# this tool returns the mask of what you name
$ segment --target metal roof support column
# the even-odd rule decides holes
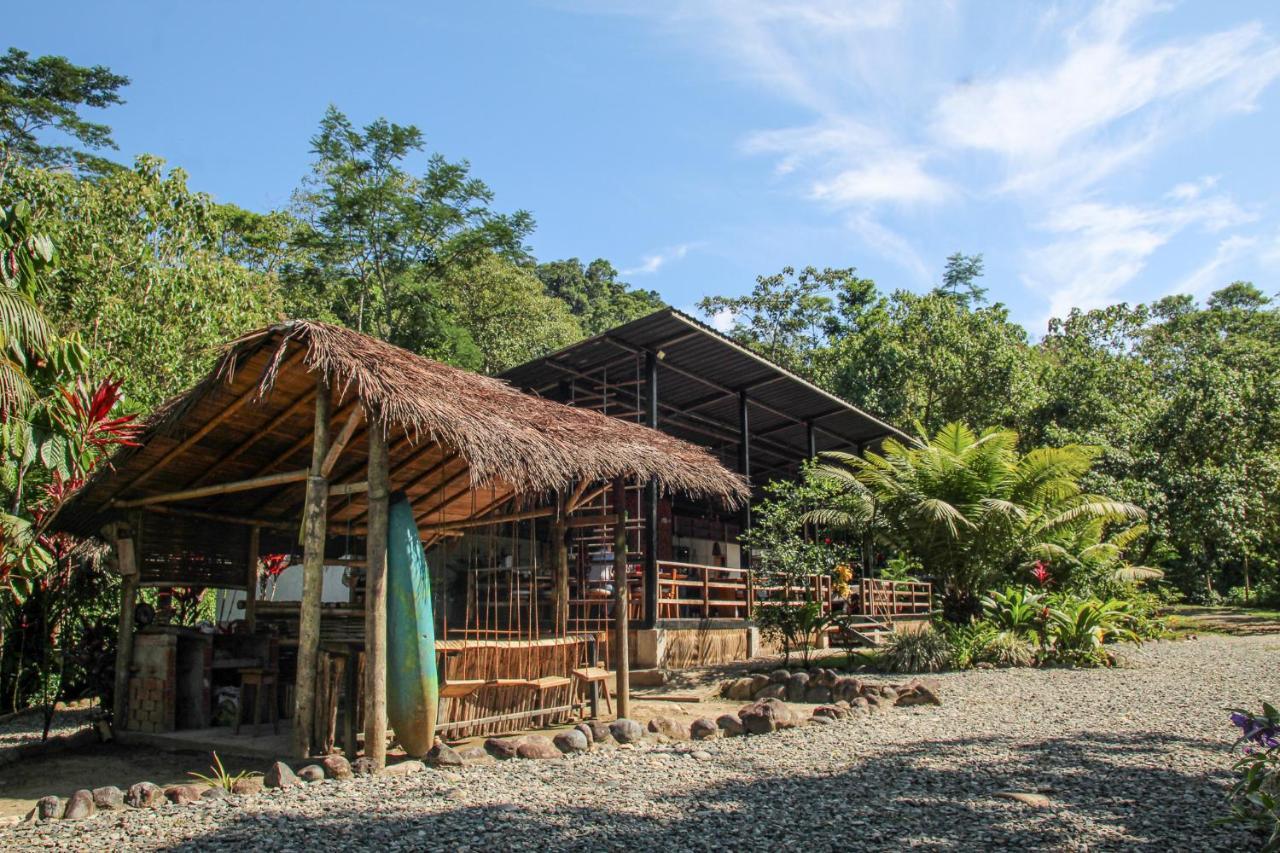
[[[813,421],[809,419],[806,423],[808,457],[815,460],[818,454],[817,448],[816,431],[815,426]]]
[[[655,628],[658,610],[659,576],[658,570],[659,528],[659,505],[656,481],[651,480],[646,485],[644,493],[645,503],[643,514],[645,535],[644,550],[644,607],[642,627],[648,629]],[[652,429],[658,429],[659,406],[658,397],[658,355],[650,350],[645,356],[646,382],[646,425]]]
[[[749,408],[747,391],[739,391],[739,471],[747,480],[749,485],[751,478],[750,442],[749,421]],[[740,534],[745,534],[751,529],[751,508],[750,497],[747,498],[741,511]],[[750,556],[745,544],[741,544],[741,568],[750,568]]]

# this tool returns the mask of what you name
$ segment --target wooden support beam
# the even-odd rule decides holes
[[[144,511],[150,514],[157,514],[185,518],[190,518],[295,533],[298,529],[298,523],[290,522],[193,510],[180,509],[168,506],[156,505],[144,507]]]
[[[194,488],[208,482],[214,472],[238,458],[260,441],[270,435],[284,422],[298,413],[314,399],[315,389],[310,389],[297,398],[282,411],[261,428],[256,430],[237,446],[216,461],[197,477],[188,484],[187,488]]]
[[[350,441],[357,427],[361,422],[363,415],[363,410],[360,406],[352,409],[339,433],[330,446],[321,466],[321,476],[328,478],[339,457]],[[374,431],[379,428],[375,424]]]
[[[739,471],[746,481],[749,488],[751,485],[751,440],[749,416],[749,399],[746,391],[742,391],[739,396]],[[751,527],[751,499],[750,494],[744,504],[741,513],[741,533],[747,533]],[[741,548],[741,564],[743,568],[750,568],[748,548],[742,543]]]
[[[376,770],[383,769],[386,760],[387,640],[387,567],[389,492],[389,467],[386,437],[381,424],[370,413],[371,428],[368,432],[368,481],[370,485],[368,500],[368,527],[366,535],[365,666],[365,756],[371,760]]]
[[[257,397],[259,389],[258,385],[253,385],[237,397],[228,405],[207,421],[193,433],[165,454],[136,477],[117,494],[125,493],[139,486],[161,471],[176,458],[207,435],[220,424]],[[287,356],[280,366],[281,370],[301,356],[305,349],[299,348]]]
[[[616,679],[617,713],[619,718],[628,717],[630,696],[629,685],[629,587],[627,569],[626,498],[625,482],[620,476],[613,481],[613,501],[618,523],[614,524],[614,625],[616,648],[614,656]]]
[[[644,545],[644,608],[642,626],[646,629],[653,629],[656,625],[659,603],[659,573],[657,564],[659,543],[659,500],[657,483],[652,480],[645,484],[644,503],[641,514],[645,525]],[[656,352],[646,352],[646,425],[656,431],[659,427],[659,387],[658,356]]]
[[[569,499],[561,493],[557,497],[557,511],[551,529],[551,542],[553,550],[553,596],[554,632],[556,636],[566,636],[568,632],[570,606],[568,550],[568,532],[566,521]]]
[[[135,518],[133,530],[128,531],[117,528],[114,546],[118,568],[122,577],[116,658],[114,675],[113,716],[113,727],[118,731],[128,729],[128,690],[134,640],[134,615],[140,576],[140,553],[141,535],[140,518]]]
[[[308,473],[302,533],[303,545],[303,586],[300,606],[293,728],[293,747],[296,758],[310,757],[314,727],[317,672],[327,514],[328,482],[320,472],[329,447],[331,408],[331,390],[323,374],[318,374],[312,449],[312,462]]]
[[[479,516],[475,518],[453,522],[447,522],[438,524],[422,525],[419,528],[420,533],[438,533],[471,528],[551,516],[556,515],[556,509],[552,507],[540,507],[533,509],[517,512],[491,516]]]
[[[249,633],[253,633],[256,627],[256,606],[259,580],[258,567],[260,556],[260,527],[255,525],[250,528],[247,558],[246,596],[244,607],[244,621]]]
[[[112,503],[112,507],[122,509],[143,507],[253,490],[307,480],[309,472],[305,469],[243,480],[166,493],[124,501],[117,500]]]

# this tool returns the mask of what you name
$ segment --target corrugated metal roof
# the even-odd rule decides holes
[[[505,372],[500,376],[523,389],[545,394],[576,373],[590,373],[609,366],[612,383],[643,379],[640,355],[652,352],[660,355],[658,385],[660,405],[681,412],[695,411],[697,416],[722,425],[725,431],[736,435],[738,428],[738,393],[747,392],[753,455],[785,465],[808,455],[808,423],[813,423],[817,450],[847,450],[891,436],[906,438],[898,429],[779,366],[687,314],[668,307]],[[674,415],[659,417],[660,428],[702,444],[713,444],[704,437],[695,437]]]

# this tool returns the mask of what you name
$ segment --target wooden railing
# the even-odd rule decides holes
[[[861,613],[890,624],[898,617],[927,616],[932,610],[931,584],[912,581],[890,581],[878,579],[864,579],[857,584],[856,597]]]
[[[753,611],[760,602],[781,603],[797,606],[814,599],[822,603],[824,613],[830,612],[832,604],[832,584],[829,576],[812,575],[799,582],[793,582],[787,585],[758,585],[756,575],[749,569],[721,567],[668,561],[658,561],[659,589],[659,619],[690,618],[750,619]]]

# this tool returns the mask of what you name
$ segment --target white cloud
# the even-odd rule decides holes
[[[710,316],[709,321],[710,325],[717,330],[723,333],[728,333],[732,330],[736,318],[735,313],[727,309],[721,309]]]
[[[621,274],[629,276],[653,274],[671,262],[682,259],[692,250],[698,247],[700,243],[684,243],[645,256],[637,266],[621,270]]]
[[[1181,203],[1156,204],[1144,207],[1085,202],[1069,205],[1051,214],[1039,227],[1057,236],[1053,241],[1029,253],[1030,269],[1023,278],[1028,285],[1048,299],[1050,316],[1063,317],[1073,308],[1087,310],[1105,305],[1141,273],[1152,256],[1176,236],[1192,227],[1213,234],[1256,220],[1256,215],[1241,208],[1226,196],[1196,197]]]
[[[928,265],[907,238],[882,224],[865,211],[846,218],[846,224],[855,233],[871,248],[908,271],[918,283],[923,285],[931,282],[931,273]]]
[[[1087,186],[1133,160],[1170,136],[1169,129],[1190,120],[1252,109],[1261,90],[1280,76],[1280,49],[1257,23],[1138,51],[1130,44],[1132,27],[1148,15],[1165,8],[1149,2],[1102,3],[1084,22],[1066,33],[1067,53],[1056,65],[999,75],[952,90],[938,102],[933,127],[941,144],[991,152],[1004,158],[1011,172],[1006,189],[1043,190],[1068,177],[1078,186]],[[1080,176],[1081,165],[1089,172]]]
[[[1244,257],[1257,247],[1259,241],[1255,238],[1238,235],[1231,235],[1220,241],[1214,253],[1205,263],[1198,267],[1180,281],[1168,292],[1172,294],[1181,293],[1190,294],[1199,298],[1227,284],[1224,280],[1224,270]]]

